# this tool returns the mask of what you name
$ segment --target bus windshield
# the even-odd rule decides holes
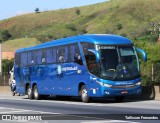
[[[101,58],[100,66],[101,66],[100,72],[100,76],[103,78],[115,80],[123,80],[130,79],[134,78],[139,77],[139,65],[137,55],[135,49],[134,50],[133,46],[103,46],[103,45],[99,47],[99,50]]]

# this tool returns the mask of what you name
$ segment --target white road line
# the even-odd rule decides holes
[[[30,110],[22,109],[12,108],[4,107],[0,107],[0,109],[4,109],[5,110],[6,109],[13,110],[15,111],[4,112],[0,112],[0,114],[10,113],[19,112],[32,112],[36,113],[37,111],[37,113],[48,114],[62,114],[60,113],[47,112],[40,111]]]
[[[10,114],[18,112],[30,112],[26,110],[21,110],[19,111],[12,111],[4,112],[0,112],[0,114],[8,114],[9,113]]]
[[[0,107],[0,109],[6,109],[15,110],[15,108],[11,108],[5,107]]]

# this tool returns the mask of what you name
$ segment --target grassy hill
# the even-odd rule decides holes
[[[34,13],[18,16],[0,21],[0,30],[8,30],[12,36],[10,41],[3,42],[3,51],[13,51],[19,48],[26,47],[38,44],[38,43],[48,41],[54,39],[75,35],[85,33],[109,33],[121,35],[131,38],[134,42],[136,46],[143,48],[148,54],[148,62],[146,63],[140,62],[141,66],[141,72],[143,76],[142,81],[146,84],[150,83],[152,78],[151,79],[152,74],[151,69],[152,71],[152,65],[160,62],[160,45],[155,44],[158,37],[157,33],[150,33],[153,29],[153,25],[150,24],[153,22],[160,23],[160,5],[159,7],[160,0],[110,0],[110,1],[92,5],[75,8],[67,9],[62,9],[54,11],[50,11],[38,13]],[[80,10],[80,15],[76,14],[76,10]],[[159,77],[155,82],[159,82]],[[155,75],[160,77],[160,74]]]
[[[19,38],[28,37],[32,37],[36,38],[41,41],[45,41],[59,38],[78,34],[83,33],[112,33],[126,36],[130,38],[141,37],[139,36],[143,35],[152,28],[150,24],[152,22],[159,22],[160,18],[160,13],[159,0],[113,0],[106,2],[87,6],[76,8],[66,9],[62,9],[54,11],[43,12],[39,13],[34,13],[18,16],[8,19],[0,21],[0,29],[7,29],[12,35],[12,39]],[[80,15],[76,15],[76,9],[80,9]]]
[[[7,41],[2,44],[2,52],[16,52],[14,51],[20,48],[23,48],[36,45],[41,43],[35,38],[21,38],[23,39],[19,39],[11,40]]]

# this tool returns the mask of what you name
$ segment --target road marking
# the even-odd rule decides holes
[[[160,108],[160,103],[156,101],[148,101],[150,102],[146,101],[140,101],[145,103],[143,104],[147,104],[145,105],[140,105],[139,106],[140,102],[132,102],[118,103],[120,105],[118,106],[117,105],[117,103],[106,103],[107,104],[103,103],[105,104],[99,103],[89,103],[77,102],[67,101],[69,102],[65,101],[61,101],[55,100],[57,101],[51,100],[31,100],[27,99],[29,100],[24,99],[26,100],[22,99],[28,97],[26,96],[22,96],[24,97],[19,97],[19,99],[13,97],[11,98],[12,97],[7,97],[8,100],[14,100],[29,101],[27,102],[31,101],[35,101],[35,102],[37,101],[42,102],[57,103],[63,104],[74,105],[79,105],[84,106],[82,105],[89,106],[98,106],[102,107],[107,106],[121,107],[127,107],[128,109],[128,105],[125,104],[127,103],[127,104],[129,103],[129,107],[131,108],[135,108],[148,109],[152,109],[159,110]],[[153,104],[157,105],[155,106],[149,106],[147,105],[151,103],[153,102]],[[2,99],[6,100],[6,96],[5,98],[1,97],[0,98],[1,99]],[[136,104],[137,105],[132,105],[132,104]]]
[[[46,112],[40,111],[30,110],[22,109],[12,108],[4,107],[0,107],[0,109],[2,109],[6,110],[4,109],[13,110],[11,111],[6,112],[8,111],[4,112],[6,111],[2,112],[0,112],[0,114],[9,114],[19,112],[30,112],[34,113],[32,112],[36,113],[47,114],[62,114],[60,113]]]

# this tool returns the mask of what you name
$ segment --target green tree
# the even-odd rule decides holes
[[[9,32],[8,30],[1,30],[0,33],[0,42],[2,42],[10,39],[12,36]]]
[[[80,9],[76,9],[76,14],[79,15],[80,15],[81,11],[80,13]]]
[[[36,8],[35,11],[37,13],[41,12],[40,11],[39,8]]]
[[[117,24],[116,26],[117,30],[121,30],[123,28],[122,24]]]
[[[0,43],[4,42],[3,41],[1,38],[1,35],[0,37]]]
[[[5,59],[3,60],[2,61],[2,73],[5,74],[9,74],[9,72],[12,68],[13,67],[14,59],[8,60],[9,59]]]

